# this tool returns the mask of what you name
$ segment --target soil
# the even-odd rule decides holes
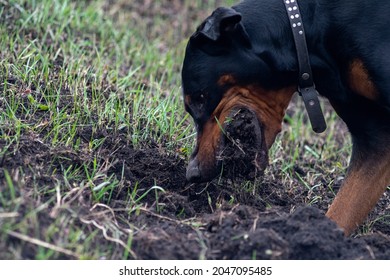
[[[219,158],[222,163],[223,176],[235,179],[238,178],[254,179],[262,174],[268,162],[268,156],[264,139],[264,135],[260,124],[255,115],[255,113],[246,108],[235,108],[229,115],[227,121],[225,121],[224,128],[222,150],[220,153]]]
[[[165,153],[158,144],[136,149],[130,145],[126,134],[117,134],[99,133],[105,143],[95,155],[73,151],[63,147],[52,148],[32,138],[23,137],[16,152],[4,156],[1,160],[0,168],[6,166],[8,170],[22,166],[33,166],[37,169],[52,171],[47,173],[25,174],[23,183],[27,186],[33,184],[31,180],[42,185],[49,185],[61,179],[55,176],[55,170],[79,164],[91,156],[112,163],[107,170],[107,176],[113,175],[124,181],[123,188],[113,190],[106,202],[113,209],[123,207],[134,187],[134,182],[139,182],[137,186],[140,191],[145,191],[156,185],[163,186],[164,192],[160,192],[157,200],[155,193],[144,196],[141,202],[145,207],[136,213],[119,213],[115,218],[125,226],[129,224],[136,230],[132,244],[133,253],[132,258],[147,259],[303,259],[390,259],[390,227],[388,223],[376,223],[372,233],[354,237],[345,237],[340,229],[331,221],[324,216],[324,211],[317,207],[305,206],[299,193],[291,194],[291,190],[286,189],[280,181],[273,181],[267,174],[254,182],[255,189],[249,191],[239,184],[240,179],[223,178],[208,184],[188,184],[185,179],[185,171],[186,161],[177,155]],[[382,207],[377,207],[376,212],[383,211],[383,206],[389,203],[388,192],[381,201]],[[87,211],[79,200],[76,207],[80,212]],[[42,224],[46,223],[48,216],[43,216]],[[89,134],[84,131],[84,139]],[[90,198],[84,197],[85,202]],[[0,177],[4,176],[1,171]]]
[[[255,179],[256,190],[249,192],[239,185],[242,175],[231,179],[232,173],[209,184],[188,184],[185,180],[186,161],[174,155],[163,154],[157,146],[140,150],[136,150],[126,144],[123,138],[119,138],[118,149],[114,156],[119,161],[110,171],[118,175],[123,174],[130,181],[140,181],[142,186],[151,186],[157,183],[165,187],[165,193],[161,194],[158,214],[153,210],[141,213],[129,220],[136,225],[145,228],[137,233],[133,241],[135,254],[142,259],[196,259],[200,258],[213,259],[381,259],[390,259],[390,225],[381,223],[371,234],[355,237],[345,237],[336,224],[324,216],[324,210],[304,205],[300,197],[289,194],[287,189],[278,181],[273,182],[268,178],[262,177]],[[115,194],[115,199],[120,202],[128,192],[121,190]],[[242,150],[236,148],[232,156],[242,159]],[[151,208],[155,208],[156,201],[154,196],[149,196]],[[388,203],[390,197],[386,194],[381,203]],[[243,173],[247,172],[249,166],[241,165]],[[108,150],[112,150],[112,143],[106,140]],[[237,164],[234,171],[240,172]],[[240,126],[240,117],[237,125],[232,127]],[[232,196],[236,199],[233,203]],[[376,211],[380,212],[380,206]]]

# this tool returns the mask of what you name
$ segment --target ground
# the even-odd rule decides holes
[[[346,128],[333,112],[326,100],[322,100],[329,127],[325,135],[313,135],[308,126],[301,102],[296,96],[288,110],[282,132],[269,154],[269,166],[263,174],[253,174],[251,167],[241,165],[233,166],[234,162],[246,162],[248,158],[240,156],[233,145],[225,155],[228,167],[225,175],[205,184],[189,184],[185,178],[185,170],[194,139],[192,121],[188,118],[174,130],[185,130],[191,139],[186,147],[159,130],[135,141],[134,122],[143,129],[149,125],[148,119],[136,118],[134,103],[124,106],[134,118],[120,125],[100,117],[107,112],[99,111],[100,101],[92,104],[96,93],[103,95],[106,105],[114,93],[118,101],[116,109],[128,101],[127,90],[102,70],[103,77],[95,88],[94,81],[83,80],[86,90],[81,93],[87,99],[76,99],[72,87],[57,83],[63,73],[66,58],[58,57],[46,79],[51,79],[61,94],[55,101],[46,96],[52,85],[41,81],[37,84],[27,82],[11,67],[3,66],[0,90],[4,95],[0,100],[1,120],[0,157],[0,259],[7,259],[285,259],[390,259],[390,190],[386,192],[365,223],[351,237],[345,237],[340,229],[323,215],[338,191],[344,177],[350,151],[350,142]],[[199,0],[199,7],[183,1],[163,1],[119,1],[120,5],[101,0],[101,12],[109,18],[124,17],[149,30],[152,37],[160,38],[165,29],[178,28],[178,34],[170,35],[172,40],[185,40],[191,32],[193,23],[181,24],[181,15],[199,23],[212,7]],[[72,118],[80,100],[87,100],[88,114],[78,118]],[[173,25],[161,25],[158,30],[151,27],[156,13]],[[18,7],[6,1],[7,5],[3,13],[16,18]],[[68,119],[57,128],[52,120],[60,111]],[[142,90],[146,92],[159,90],[148,81],[142,80]],[[86,121],[68,133],[63,125],[81,120]],[[227,130],[232,138],[242,123],[237,120]],[[179,102],[180,114],[169,117],[183,119],[185,114]],[[160,52],[171,46],[167,43],[159,41]],[[251,154],[250,141],[241,144]],[[24,31],[33,37],[40,37],[30,30]],[[76,38],[87,36],[79,30]],[[248,115],[244,115],[244,121],[253,125],[248,119]],[[8,23],[0,22],[12,31]],[[25,125],[17,127],[16,120]],[[28,0],[24,8],[29,9]],[[185,44],[178,44],[182,50]],[[180,96],[179,90],[174,94]]]
[[[125,178],[124,187],[104,194],[109,203],[96,205],[91,210],[86,207],[91,199],[88,191],[81,188],[67,198],[72,206],[72,210],[79,214],[81,221],[87,223],[88,219],[104,224],[105,220],[113,219],[117,227],[135,231],[132,241],[131,257],[143,259],[308,259],[386,259],[390,258],[389,225],[376,222],[371,233],[355,237],[345,237],[335,224],[324,216],[324,211],[312,206],[305,206],[302,200],[302,195],[285,188],[282,182],[275,180],[255,183],[254,189],[249,191],[244,186],[236,185],[230,180],[200,185],[185,183],[185,161],[179,157],[162,153],[158,146],[152,146],[141,149],[133,149],[124,135],[106,135],[102,132],[105,142],[97,152],[99,160],[113,162],[106,170],[107,174]],[[30,166],[44,170],[51,170],[81,163],[90,155],[77,154],[71,150],[60,147],[53,149],[31,138],[24,138],[19,144],[18,153],[2,157],[2,165],[7,167]],[[128,212],[121,210],[131,194],[131,182],[140,182],[138,187],[145,190],[154,185],[164,185],[164,192],[157,188],[141,199],[144,206],[138,209],[128,208]],[[33,178],[28,171],[22,180],[27,187],[34,180],[35,184],[44,185],[59,180],[53,175],[42,174]],[[42,226],[53,218],[50,212],[37,216]],[[389,203],[387,194],[381,202],[382,206]],[[7,242],[17,243],[21,240],[10,238]],[[22,256],[28,258],[28,246]],[[325,205],[331,201],[325,200],[320,204]],[[381,211],[379,206],[377,212]]]

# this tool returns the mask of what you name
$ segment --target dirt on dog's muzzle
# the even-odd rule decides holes
[[[187,168],[186,177],[189,182],[207,182],[219,175],[228,178],[239,178],[252,179],[262,174],[268,163],[268,154],[265,142],[263,129],[259,120],[254,112],[247,108],[233,108],[223,123],[216,122],[219,128],[219,138],[215,146],[214,154],[206,154],[202,151],[200,143],[198,143],[195,152],[190,161]],[[201,140],[205,141],[203,136]]]

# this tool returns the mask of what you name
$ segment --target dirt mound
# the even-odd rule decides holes
[[[196,259],[200,258],[213,259],[359,259],[388,259],[389,255],[383,248],[384,244],[388,243],[389,239],[383,236],[373,235],[368,238],[354,239],[345,237],[340,229],[331,221],[325,217],[321,211],[313,207],[301,207],[291,214],[276,211],[268,212],[260,212],[253,208],[245,206],[235,206],[218,210],[214,213],[203,216],[202,220],[204,224],[201,228],[197,229],[184,223],[175,224],[167,222],[154,224],[148,231],[141,232],[134,240],[136,251],[142,259]]]
[[[83,165],[84,161],[92,158],[109,163],[108,168],[101,171],[108,177],[114,176],[122,182],[121,187],[114,189],[107,199],[103,197],[100,202],[113,209],[128,207],[126,211],[116,213],[114,218],[122,228],[133,231],[131,258],[148,259],[390,259],[390,229],[387,222],[377,223],[376,234],[368,234],[356,238],[345,237],[335,224],[324,216],[324,211],[317,208],[304,206],[299,192],[294,193],[283,185],[279,180],[266,174],[259,180],[246,184],[239,180],[219,179],[207,184],[188,184],[185,180],[185,160],[174,154],[168,154],[157,145],[152,144],[143,148],[135,148],[130,144],[126,133],[113,134],[105,133],[98,133],[95,138],[101,137],[103,141],[101,148],[94,153],[76,152],[61,146],[53,147],[39,140],[28,137],[22,138],[18,144],[12,144],[1,158],[0,167],[5,167],[16,177],[15,170],[22,166],[27,170],[51,170],[51,175],[33,176],[27,171],[24,175],[25,188],[38,182],[43,185],[50,186],[63,180],[56,171]],[[84,191],[85,197],[72,206],[81,215],[93,217],[88,200],[89,195]],[[52,218],[47,214],[42,216],[41,225],[46,225]],[[137,202],[136,208],[128,204],[131,194]],[[389,197],[386,193],[380,204],[387,205]],[[163,191],[152,191],[154,186],[161,186]],[[5,177],[0,171],[0,179]],[[107,241],[98,239],[101,244]],[[24,258],[30,258],[27,252]],[[324,201],[324,206],[331,201]],[[106,218],[112,220],[111,216]]]
[[[253,258],[260,259],[339,259],[362,258],[370,258],[369,251],[360,249],[351,250],[355,248],[364,248],[360,242],[356,240],[349,240],[344,237],[342,231],[332,222],[326,218],[318,209],[311,207],[306,207],[300,208],[292,214],[288,215],[285,213],[262,213],[244,206],[239,206],[223,219],[218,221],[213,217],[209,223],[209,230],[219,238],[214,239],[212,244],[217,248],[221,248],[221,254],[215,258],[240,259],[249,259]],[[225,240],[231,240],[228,244]]]
[[[125,136],[121,135],[114,138],[107,137],[102,150],[111,152],[103,157],[110,157],[114,162],[108,173],[115,173],[118,178],[124,176],[129,182],[129,191],[135,185],[130,182],[138,182],[140,188],[146,190],[154,185],[164,186],[164,193],[159,194],[158,202],[154,194],[148,195],[142,201],[150,206],[136,215],[131,215],[127,218],[138,228],[143,228],[134,235],[133,248],[137,258],[147,259],[306,259],[390,259],[390,251],[386,251],[389,239],[387,235],[376,234],[355,238],[345,237],[340,229],[324,215],[324,211],[315,207],[299,206],[303,204],[282,185],[266,176],[252,180],[249,192],[238,175],[234,180],[222,177],[207,184],[188,184],[185,180],[185,172],[186,162],[178,156],[166,154],[156,146],[152,145],[143,149],[135,149],[129,144]],[[235,135],[256,136],[253,127],[253,115],[248,111],[243,111],[234,127],[248,127],[252,128]],[[122,200],[128,191],[122,189],[116,193],[116,199]],[[246,148],[247,155],[240,154],[239,159],[254,155]],[[253,139],[249,139],[240,146],[245,148],[247,144],[252,145]],[[232,158],[237,150],[232,148]]]

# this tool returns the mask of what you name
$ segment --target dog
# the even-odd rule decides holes
[[[230,8],[219,7],[201,24],[190,38],[186,48],[182,69],[182,84],[185,109],[193,118],[197,133],[197,142],[188,164],[186,175],[188,182],[208,182],[217,175],[220,167],[218,155],[223,147],[221,124],[227,119],[231,111],[237,108],[246,108],[254,113],[259,124],[257,127],[262,158],[258,159],[260,169],[265,169],[269,150],[281,128],[286,109],[298,87],[298,68],[297,55],[291,28],[283,0],[245,0]],[[346,124],[351,135],[353,145],[351,157],[346,176],[340,190],[326,213],[329,218],[336,222],[346,235],[350,235],[366,218],[390,184],[390,31],[388,27],[390,15],[390,0],[367,1],[361,0],[348,1],[344,0],[289,0],[298,1],[301,13],[315,86],[319,93],[328,99],[336,112]]]

